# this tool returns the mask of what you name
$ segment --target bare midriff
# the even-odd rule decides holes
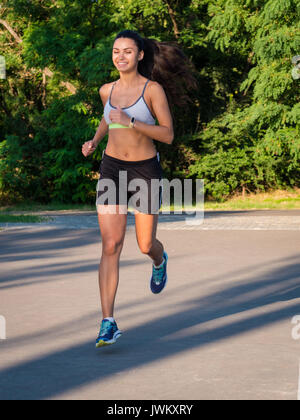
[[[157,151],[153,141],[153,139],[138,133],[133,129],[116,128],[109,131],[109,136],[107,145],[105,151],[106,154],[121,160],[136,161],[149,159],[154,157],[157,155]]]

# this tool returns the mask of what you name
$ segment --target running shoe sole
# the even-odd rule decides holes
[[[98,348],[110,345],[116,343],[117,340],[120,336],[121,338],[122,332],[119,330],[115,332],[113,338],[110,340],[101,340],[96,344],[96,348]]]

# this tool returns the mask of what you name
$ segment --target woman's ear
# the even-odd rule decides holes
[[[144,57],[144,51],[142,51],[144,50],[140,51],[138,57],[138,61],[142,61]]]

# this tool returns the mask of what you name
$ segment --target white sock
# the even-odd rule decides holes
[[[104,319],[109,321],[113,323],[114,321],[115,323],[115,319],[112,317],[106,317],[108,318],[104,318]]]
[[[164,262],[165,262],[165,258],[163,256],[163,262],[158,266],[157,266],[154,264],[153,264],[156,269],[157,269],[163,266]]]

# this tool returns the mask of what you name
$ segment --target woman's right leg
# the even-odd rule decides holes
[[[103,318],[112,317],[114,316],[114,304],[119,281],[119,264],[121,252],[123,247],[126,230],[127,220],[127,214],[119,214],[119,205],[113,206],[116,210],[113,215],[102,211],[98,211],[98,218],[102,241],[102,254],[99,269],[99,285]],[[101,206],[105,208],[109,206]]]

